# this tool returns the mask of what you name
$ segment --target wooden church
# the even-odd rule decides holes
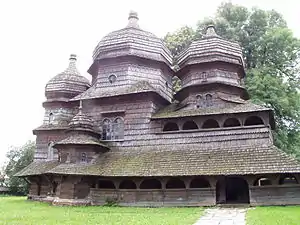
[[[217,35],[213,26],[208,26],[202,38],[194,42],[177,57],[178,71],[173,69],[173,57],[161,39],[139,27],[137,13],[131,12],[128,19],[128,25],[124,28],[110,33],[101,40],[93,52],[93,62],[88,71],[92,78],[91,83],[79,73],[76,67],[76,55],[71,55],[68,68],[54,77],[46,84],[45,91],[46,100],[43,104],[45,113],[42,125],[32,131],[36,136],[36,150],[33,163],[15,175],[27,180],[30,184],[29,199],[51,202],[56,205],[101,205],[112,202],[125,206],[209,206],[221,204],[280,205],[300,204],[300,163],[273,145],[272,130],[275,126],[273,113],[271,109],[251,103],[243,82],[245,75],[244,64],[241,47]],[[181,79],[182,87],[177,93],[173,94],[172,79],[175,75]]]

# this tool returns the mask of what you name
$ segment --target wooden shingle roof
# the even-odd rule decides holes
[[[43,166],[36,167],[34,163],[24,170],[18,173],[17,176],[25,176],[42,173],[61,174],[86,175],[104,176],[108,177],[115,176],[180,176],[207,175],[234,175],[257,174],[284,173],[300,173],[300,164],[298,161],[274,146],[240,146],[239,148],[221,149],[199,149],[199,145],[188,145],[184,147],[175,145],[167,148],[153,146],[139,151],[110,152],[104,153],[92,164],[59,164],[55,166],[49,166],[47,171]],[[37,170],[42,167],[41,171]]]

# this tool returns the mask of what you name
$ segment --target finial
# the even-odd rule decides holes
[[[209,24],[206,28],[205,36],[207,37],[218,36],[216,32],[215,27],[212,23],[210,26]]]
[[[138,22],[139,19],[138,16],[137,12],[133,11],[130,11],[128,18],[128,23],[127,27],[133,27],[137,28],[139,27]]]
[[[77,55],[75,54],[71,54],[69,60],[72,61],[76,61],[77,59]]]
[[[79,103],[79,114],[82,114],[82,100],[80,100]]]

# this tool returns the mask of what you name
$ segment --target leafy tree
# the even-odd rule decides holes
[[[27,194],[28,190],[28,186],[25,180],[21,179],[23,178],[14,177],[14,173],[15,174],[30,164],[33,160],[35,145],[36,144],[32,141],[28,141],[27,143],[20,147],[14,147],[11,149],[9,151],[6,155],[9,161],[5,169],[5,172],[8,177],[8,180],[7,185],[9,188],[11,193],[18,194],[23,194],[23,195]]]
[[[292,32],[287,26],[287,24],[282,15],[273,10],[268,11],[257,8],[249,9],[245,7],[226,2],[221,4],[217,10],[215,17],[211,18],[206,18],[198,22],[195,32],[190,31],[185,37],[186,32],[180,32],[182,29],[166,35],[165,40],[175,56],[179,54],[183,46],[187,46],[193,40],[199,38],[203,35],[205,29],[208,24],[214,24],[217,32],[220,36],[230,40],[238,42],[242,47],[245,64],[246,74],[246,87],[251,97],[252,101],[273,108],[277,127],[274,133],[275,141],[276,145],[286,151],[300,156],[300,95],[299,91],[300,81],[299,61],[300,59],[300,40],[294,37]],[[194,37],[190,35],[194,33]]]

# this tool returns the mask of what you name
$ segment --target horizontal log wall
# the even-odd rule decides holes
[[[250,204],[254,206],[265,205],[299,205],[300,203],[300,185],[277,185],[275,186],[256,186],[250,187]]]
[[[159,190],[161,189],[153,190],[148,190],[144,189],[132,190],[120,189],[116,190],[106,189],[101,189],[91,188],[89,197],[93,205],[102,205],[109,201],[116,201],[119,205],[128,206],[208,206],[215,205],[215,188],[190,189],[177,189]]]

